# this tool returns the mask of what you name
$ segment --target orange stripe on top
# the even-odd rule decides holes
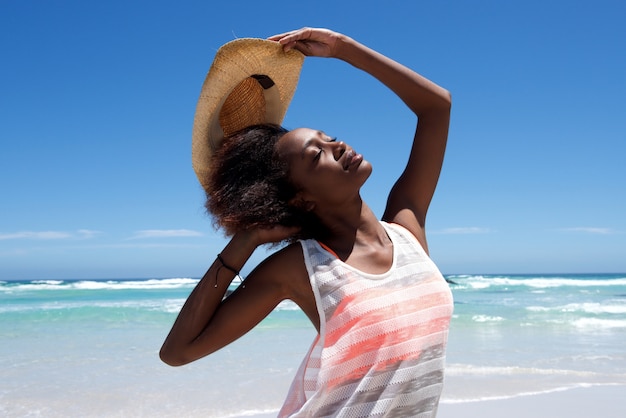
[[[319,241],[317,241],[320,246],[330,253],[335,257],[338,259],[339,259],[338,255],[329,247],[325,244]]]

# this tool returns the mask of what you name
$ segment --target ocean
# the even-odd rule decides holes
[[[298,366],[315,335],[313,327],[296,305],[288,301],[282,303],[256,328],[241,339],[218,352],[187,366],[172,368],[159,361],[158,350],[185,299],[198,280],[190,278],[131,280],[62,280],[0,281],[0,416],[7,417],[200,417],[236,417],[274,414],[280,406]],[[592,386],[626,385],[626,274],[551,274],[547,275],[448,275],[455,304],[449,339],[445,385],[441,403],[477,402],[491,399],[504,399]]]

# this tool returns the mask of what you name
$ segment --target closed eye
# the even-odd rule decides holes
[[[322,147],[321,149],[320,147],[319,150],[316,154],[313,160],[314,161],[315,161],[319,160],[323,151]],[[332,137],[326,142],[336,142],[337,140],[337,138],[336,137]]]

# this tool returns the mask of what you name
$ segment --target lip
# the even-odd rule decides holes
[[[351,150],[345,152],[345,157],[343,166],[344,170],[348,170],[352,167],[354,166],[358,166],[363,160],[363,156],[362,155],[357,153],[353,150],[351,148]]]

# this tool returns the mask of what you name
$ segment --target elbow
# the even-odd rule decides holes
[[[443,89],[438,96],[439,98],[438,103],[436,103],[432,109],[433,115],[437,115],[444,120],[449,124],[450,117],[452,109],[452,99],[451,94],[447,89]]]
[[[452,103],[452,99],[451,92],[446,89],[441,88],[441,92],[440,95],[441,99],[442,107],[446,108],[449,112],[451,109]]]
[[[175,357],[170,353],[162,348],[159,353],[160,360],[166,364],[170,366],[177,367],[186,364]]]
[[[451,93],[446,89],[438,87],[430,97],[428,101],[420,103],[419,107],[411,108],[418,117],[428,115],[449,115],[451,111],[452,101]]]
[[[167,346],[166,342],[161,348],[159,352],[159,357],[161,361],[170,366],[177,367],[182,366],[189,363],[190,361],[183,358],[180,354],[179,350],[174,350]]]

